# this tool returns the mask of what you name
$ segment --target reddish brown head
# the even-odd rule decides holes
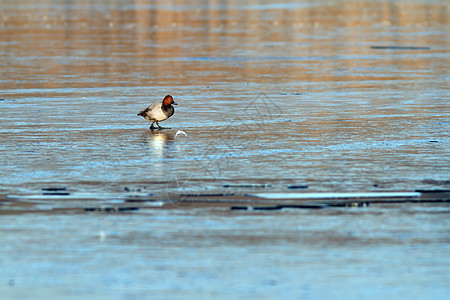
[[[171,95],[166,95],[163,100],[163,106],[169,106],[173,104],[173,105],[177,105],[177,103],[175,103]]]

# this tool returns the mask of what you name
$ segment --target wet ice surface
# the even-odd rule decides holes
[[[285,193],[289,184],[307,186],[306,192],[412,192],[417,189],[449,189],[449,160],[448,11],[446,1],[394,3],[387,1],[297,3],[293,1],[251,2],[247,4],[192,1],[186,4],[148,1],[87,2],[31,1],[3,1],[0,13],[0,198],[1,226],[6,243],[0,248],[10,260],[2,262],[0,290],[10,297],[26,297],[29,288],[41,297],[91,295],[107,298],[156,294],[259,297],[334,298],[344,294],[356,298],[440,298],[448,292],[448,207],[444,204],[373,206],[362,209],[329,209],[318,211],[230,212],[228,206],[192,209],[157,209],[158,203],[136,203],[142,210],[115,214],[83,212],[84,207],[116,206],[131,196],[165,198],[178,193]],[[135,113],[170,93],[178,104],[174,116],[160,124],[172,129],[150,132],[147,122]],[[64,187],[69,196],[44,196],[42,188]],[[372,46],[426,47],[422,49],[381,49]],[[174,136],[179,129],[187,134]]]
[[[209,298],[213,297],[331,299],[377,299],[384,298],[445,299],[448,292],[448,212],[448,207],[406,206],[391,206],[366,209],[302,210],[284,210],[280,212],[234,212],[218,209],[194,210],[152,210],[130,214],[114,215],[106,214],[68,215],[43,214],[30,216],[2,216],[1,225],[3,240],[2,252],[9,258],[2,260],[3,296],[25,298],[33,290],[33,298],[80,298],[91,297],[103,299],[152,296],[189,298],[194,297]]]

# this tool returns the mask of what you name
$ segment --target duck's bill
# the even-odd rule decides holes
[[[175,102],[172,102],[173,105],[179,105]]]

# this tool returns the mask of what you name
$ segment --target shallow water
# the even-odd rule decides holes
[[[169,5],[156,2],[126,1],[91,3],[82,1],[61,3],[53,0],[39,6],[25,0],[19,3],[4,1],[2,13],[1,73],[2,113],[2,187],[8,190],[36,183],[69,183],[72,188],[82,181],[114,183],[179,179],[261,180],[266,181],[295,179],[308,184],[316,190],[368,190],[373,184],[390,189],[430,188],[429,182],[445,182],[449,175],[448,33],[444,2],[380,3],[364,2],[358,5],[345,1],[301,4],[280,2],[243,4],[220,2]],[[175,115],[164,123],[175,130],[151,135],[146,122],[135,113],[170,92],[179,103]],[[379,45],[429,47],[425,50],[395,50],[370,48]],[[178,130],[184,130],[189,138],[177,140],[172,135]]]
[[[2,285],[0,291],[9,299],[54,298],[81,298],[90,297],[103,299],[146,298],[150,296],[160,298],[231,298],[372,299],[386,298],[445,299],[448,294],[449,243],[448,234],[449,207],[405,206],[391,206],[362,209],[308,210],[284,210],[280,212],[232,212],[214,208],[198,210],[147,210],[129,214],[89,214],[85,215],[45,213],[32,215],[2,216],[1,223],[3,257],[8,257],[1,262]]]
[[[0,201],[0,226],[8,243],[0,248],[12,261],[2,262],[0,289],[9,297],[27,297],[30,287],[41,297],[91,295],[100,298],[143,296],[150,292],[162,295],[212,296],[334,298],[347,292],[352,298],[440,298],[448,292],[448,204],[414,204],[375,206],[358,210],[340,209],[253,213],[229,212],[229,205],[191,209],[157,209],[158,202],[137,203],[141,211],[112,214],[85,213],[83,208],[119,205],[131,197],[166,200],[181,193],[229,193],[242,198],[246,193],[287,192],[287,185],[304,185],[307,192],[374,192],[449,189],[449,38],[448,5],[446,1],[307,1],[251,1],[247,3],[219,1],[50,1],[1,1],[0,6]],[[172,129],[150,132],[147,122],[135,113],[170,93],[178,104],[174,116],[160,124]],[[43,188],[64,188],[65,195],[43,195]],[[298,236],[298,221],[307,234]],[[441,233],[429,235],[437,225]],[[246,187],[223,187],[238,184]],[[38,280],[34,274],[45,274]]]

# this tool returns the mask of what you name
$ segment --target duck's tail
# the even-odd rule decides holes
[[[146,109],[141,111],[136,115],[139,116],[145,117],[147,110]]]

